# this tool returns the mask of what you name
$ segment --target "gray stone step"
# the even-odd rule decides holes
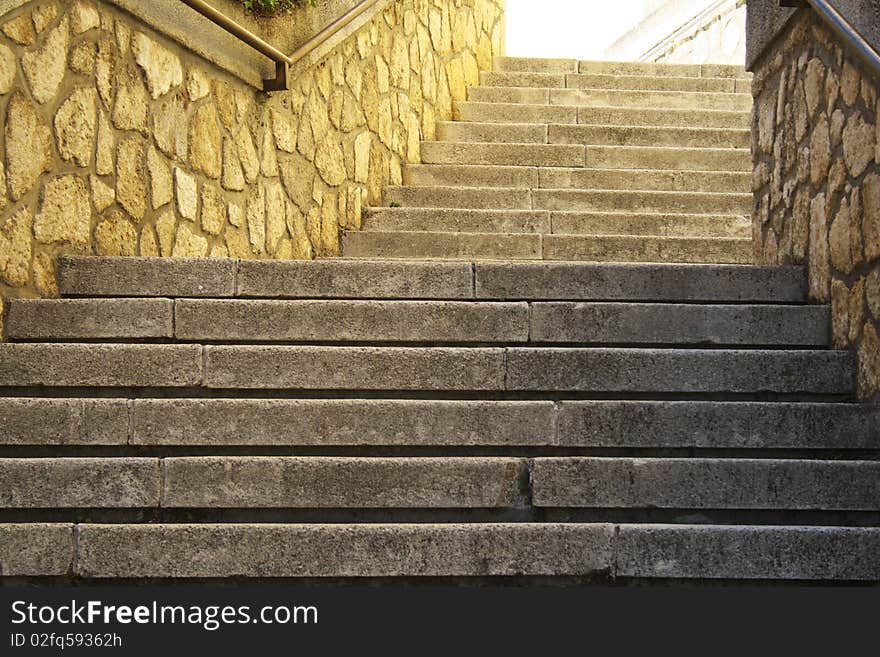
[[[746,215],[751,213],[752,195],[745,193],[720,193],[631,190],[540,189],[531,191],[532,203],[535,210],[591,212],[618,212]]]
[[[595,574],[608,571],[612,564],[613,525],[519,524],[422,524],[221,524],[82,525],[78,527],[75,574],[95,578],[306,577],[370,577],[471,576]]]
[[[694,92],[708,92],[745,93],[750,91],[738,85],[734,78],[679,76],[581,74],[567,74],[565,78],[565,87],[575,89],[608,89],[631,90]]]
[[[362,230],[386,232],[407,231],[459,232],[472,233],[551,233],[550,212],[544,211],[501,210],[477,210],[450,208],[367,208],[364,213]]]
[[[348,457],[193,457],[163,459],[163,506],[173,508],[415,508],[434,509],[470,508],[475,509],[521,507],[528,503],[521,489],[528,478],[527,460],[515,458],[370,458]]]
[[[688,148],[629,146],[587,146],[585,158],[587,167],[605,169],[609,168],[628,169],[664,169],[698,171],[723,171],[746,172],[751,170],[750,152],[746,149],[718,148]]]
[[[602,125],[687,128],[691,127],[746,130],[750,129],[751,113],[745,110],[711,110],[707,108],[693,109],[657,108],[637,108],[599,107],[579,107],[577,123],[589,125]],[[554,121],[554,123],[571,123],[560,121]]]
[[[343,254],[350,258],[433,259],[460,260],[542,260],[542,236],[538,234],[514,233],[467,233],[388,231],[359,231],[344,233],[343,238]]]
[[[605,262],[683,263],[713,263],[748,264],[752,262],[753,254],[751,239],[744,238],[692,237],[604,235],[563,235],[556,234],[543,236],[542,247],[544,260]]]
[[[507,87],[492,87],[484,86],[471,88],[468,93],[468,101],[487,103],[516,103],[530,105],[551,105],[560,106],[668,109],[750,111],[752,104],[751,95],[744,93],[658,91],[639,91],[604,89],[578,89]]]
[[[526,166],[565,167],[576,167],[584,165],[585,149],[583,145],[516,144],[435,142],[422,142],[421,152],[423,164],[454,164]]]
[[[495,71],[518,72],[559,73],[563,74],[578,72],[578,61],[573,59],[535,58],[501,57],[496,57],[493,61],[493,67]]]
[[[550,124],[548,137],[549,143],[560,143],[593,145],[710,148],[730,148],[749,149],[751,140],[749,130],[693,127],[679,128],[663,127]]]
[[[410,208],[414,207],[484,209],[509,209],[532,210],[532,199],[531,190],[527,188],[467,187],[403,187],[387,186],[384,191],[384,203],[396,207]]]
[[[726,215],[655,213],[631,214],[610,213],[554,212],[551,215],[552,234],[597,235],[651,235],[656,236],[706,238],[712,237],[750,239],[752,227],[749,217]]]
[[[93,344],[4,343],[0,345],[0,386],[19,387],[43,386],[66,387],[175,387],[200,385],[202,380],[202,348],[196,345]]]
[[[545,88],[565,88],[567,75],[555,73],[537,72],[481,71],[480,76],[480,82],[481,86],[508,87]]]
[[[587,392],[702,393],[765,393],[852,395],[854,388],[854,360],[852,354],[844,352],[821,351],[707,350],[662,349],[587,349],[511,348],[506,351],[506,388],[512,390]]]
[[[526,303],[495,303],[432,301],[296,301],[274,300],[179,300],[175,310],[175,332],[177,339],[188,341],[275,342],[403,342],[426,343],[521,343],[529,340],[529,309]]]
[[[538,507],[723,509],[751,509],[845,511],[880,511],[880,462],[811,460],[686,458],[538,458],[532,464],[532,486],[533,504]]]
[[[559,445],[622,448],[682,448],[737,449],[880,450],[880,408],[867,404],[831,404],[739,402],[566,401],[559,404],[557,433]]]
[[[681,525],[619,525],[615,543],[616,555],[615,571],[618,577],[641,578],[777,580],[861,580],[880,581],[880,529],[875,528]]]
[[[49,300],[12,300],[9,304],[9,312],[5,325],[7,338],[11,340],[37,340],[85,337],[92,339],[117,338],[133,339],[144,338],[165,338],[173,336],[173,301],[165,299],[53,299]]]
[[[63,257],[59,261],[58,279],[61,294],[67,296],[108,296],[199,297],[232,296],[235,292],[236,263],[232,260],[222,259],[156,258],[133,258]]]
[[[578,107],[549,106],[543,102],[537,104],[462,102],[455,103],[454,116],[456,120],[468,122],[510,123],[575,124],[578,120]]]
[[[830,308],[820,306],[726,305],[599,303],[535,303],[531,305],[530,341],[537,343],[633,344],[772,345],[828,346],[830,342]]]
[[[127,443],[129,430],[128,401],[123,399],[100,399],[26,398],[0,398],[0,444],[7,445],[118,445]]]
[[[158,506],[160,498],[159,458],[121,458],[0,458],[0,479],[5,483],[0,492],[0,508],[12,509],[59,508],[137,508]]]
[[[460,186],[537,188],[539,184],[539,171],[538,167],[438,164],[408,164],[403,167],[403,183],[408,186]]]
[[[2,574],[8,577],[63,576],[69,574],[73,565],[72,561],[75,549],[74,542],[74,528],[73,524],[51,523],[2,523],[0,527],[0,565]]]
[[[551,189],[575,188],[580,189],[592,189],[709,192],[729,193],[733,192],[748,193],[751,189],[751,172],[719,171],[650,170],[638,169],[561,168],[539,168],[539,187]]]
[[[709,302],[800,303],[806,301],[806,271],[800,267],[771,267],[724,265],[604,263],[477,263],[475,270],[476,298],[548,300],[607,300]]]
[[[751,74],[747,73],[743,66],[710,64],[675,64],[644,62],[581,61],[579,61],[579,72],[582,74],[623,76],[632,75],[654,77],[668,76],[677,77],[703,77],[710,78],[725,77],[750,79]]]
[[[72,527],[62,525],[50,539],[48,526],[16,526],[4,533],[17,532],[16,544],[31,547],[14,561],[22,572],[44,562],[60,570],[63,563],[77,576],[88,578],[320,577],[455,576],[606,576],[636,578],[880,581],[880,528],[748,526],[520,523],[488,524],[352,524],[348,525],[222,524],[79,525],[74,548]],[[36,533],[42,540],[37,548],[25,539]]]
[[[460,122],[438,122],[436,128],[436,137],[439,141],[462,142],[469,142],[526,143],[548,143],[547,133],[548,129],[547,124],[529,123],[522,124],[506,123],[488,123]]]

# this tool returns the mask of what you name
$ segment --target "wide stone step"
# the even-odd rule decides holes
[[[563,189],[567,188],[588,189],[706,192],[729,193],[733,192],[748,193],[751,188],[751,173],[731,171],[706,171],[622,169],[578,168],[539,168],[538,173],[539,179],[537,187],[551,189]],[[456,180],[450,171],[449,180]]]
[[[740,193],[671,192],[664,191],[624,190],[539,189],[531,191],[532,207],[537,210],[591,212],[598,211],[653,213],[710,214],[723,214],[746,215],[751,212],[752,194]]]
[[[530,305],[531,319],[529,335],[531,342],[601,344],[664,344],[816,346],[827,346],[830,342],[830,308],[818,306],[728,305],[594,303],[535,303]]]
[[[482,72],[480,77],[481,85],[491,87],[598,89],[633,90],[650,90],[692,92],[712,92],[741,93],[750,91],[750,83],[732,78],[704,78],[677,76],[604,75],[600,74],[568,74],[525,72],[491,71],[493,72]]]
[[[880,462],[811,460],[688,458],[539,458],[534,460],[531,471],[533,504],[538,507],[725,509],[738,509],[840,511],[880,511]]]
[[[749,149],[751,137],[749,130],[692,127],[694,128],[681,128],[632,126],[622,126],[550,124],[548,139],[549,143],[557,143],[620,146],[639,146],[693,148],[728,148]],[[479,124],[461,124],[465,125],[481,125]]]
[[[589,213],[507,210],[479,210],[440,208],[370,208],[365,212],[362,231],[409,232],[518,233],[663,236],[676,237],[725,237],[748,238],[751,234],[751,222],[748,217],[728,215],[649,213],[622,213],[600,212]]]
[[[579,107],[577,123],[589,125],[641,126],[645,127],[704,128],[749,130],[751,121],[750,111],[736,110],[683,109],[667,108],[662,109],[642,108],[603,107]],[[562,121],[553,123],[571,123]]]
[[[184,524],[83,524],[66,524],[9,524],[0,526],[0,557],[6,575],[27,576],[72,574],[85,578],[337,577],[512,576],[602,576],[626,578],[880,581],[880,532],[877,528],[551,523],[435,524]]]
[[[533,104],[503,103],[457,102],[454,109],[454,115],[457,120],[468,122],[503,123],[575,124],[578,120],[578,107],[551,106],[543,103]]]
[[[68,299],[35,300],[17,299],[9,302],[9,312],[5,325],[7,340],[24,340],[61,339],[81,337],[98,340],[106,338],[130,339],[159,338],[169,338],[174,336],[174,314],[173,301],[166,299]]]
[[[415,232],[426,231],[458,233],[551,233],[551,220],[550,213],[546,211],[502,210],[478,210],[455,208],[367,208],[364,213],[362,230],[385,232],[410,231]]]
[[[524,263],[476,263],[475,282],[476,297],[510,300],[584,300],[677,301],[801,303],[806,299],[806,271],[799,267],[772,267],[725,265],[556,262]]]
[[[457,447],[629,448],[648,450],[678,448],[724,450],[821,450],[838,452],[880,449],[880,408],[867,404],[760,402],[634,401],[466,401],[358,399],[84,399],[0,397],[0,416],[5,420],[0,445],[233,446],[324,447],[334,446]]]
[[[529,306],[524,303],[427,301],[296,301],[274,300],[180,300],[176,302],[175,323],[175,337],[184,341],[279,342],[379,342],[448,343],[523,343],[529,340]]]
[[[559,74],[574,73],[578,72],[578,61],[573,59],[541,58],[497,57],[493,61],[493,69],[497,71],[514,72],[552,73]]]
[[[700,238],[653,236],[599,235],[553,235],[544,236],[542,247],[544,260],[610,262],[681,263],[718,263],[741,264],[751,263],[753,258],[751,240],[744,238]]]
[[[525,72],[567,74],[576,73],[598,75],[655,77],[667,76],[671,77],[710,78],[734,78],[751,79],[743,66],[711,64],[676,64],[641,62],[587,61],[579,61],[572,59],[503,57],[495,57],[494,62],[494,70],[508,72]]]
[[[625,169],[658,169],[700,171],[723,171],[746,172],[751,170],[750,152],[746,149],[718,148],[696,148],[625,146],[587,146],[585,158],[587,167],[606,169],[610,168]]]
[[[192,262],[196,273],[206,264],[215,266],[213,271],[229,272],[229,287],[215,294],[219,297],[230,297],[237,296],[264,298],[375,299],[462,299],[680,301],[803,303],[806,298],[806,273],[803,267],[781,266],[680,265],[609,263],[528,263],[452,262],[334,259],[310,261],[277,261],[205,259]],[[185,279],[191,277],[181,260],[164,258],[62,257],[59,284],[63,294],[78,296],[171,296],[190,297],[203,296],[204,290],[196,283],[187,288],[169,274],[176,273]],[[143,281],[122,286],[117,280]]]
[[[436,137],[438,141],[461,142],[496,143],[538,143],[543,144],[548,142],[548,124],[528,123],[524,124],[504,123],[487,123],[459,122],[438,122],[436,128]]]
[[[535,166],[554,167],[573,167],[584,166],[585,158],[585,147],[581,145],[519,144],[436,142],[422,142],[421,151],[423,163],[427,164]]]
[[[698,238],[732,238],[745,239],[751,236],[752,225],[749,217],[726,215],[657,213],[625,214],[614,213],[550,212],[552,234],[587,235],[631,235]]]
[[[592,107],[600,107],[707,110],[748,111],[752,106],[752,96],[743,93],[655,91],[641,91],[602,89],[573,89],[551,88],[497,87],[482,86],[471,88],[468,92],[468,101],[488,103],[516,103],[530,105],[546,105]]]
[[[403,183],[408,186],[465,186],[519,188],[533,189],[539,187],[539,171],[538,167],[440,164],[408,164],[403,167]]]
[[[384,189],[384,203],[396,207],[423,207],[481,209],[509,209],[532,210],[532,191],[527,188],[465,187],[401,187],[389,186]]]
[[[372,231],[346,232],[343,236],[343,253],[348,258],[429,259],[460,260],[542,260],[542,238],[541,234],[507,233],[461,233],[393,231],[386,232]]]
[[[559,445],[590,447],[656,449],[669,448],[691,448],[736,450],[788,449],[813,450],[880,450],[880,435],[876,428],[880,419],[880,408],[867,404],[768,403],[757,402],[565,401],[559,404],[557,433]]]

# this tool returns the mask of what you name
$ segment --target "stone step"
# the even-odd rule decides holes
[[[448,208],[367,208],[364,213],[362,230],[384,232],[417,232],[426,231],[458,233],[551,233],[551,217],[548,211],[500,210],[479,210]]]
[[[703,192],[729,193],[734,192],[749,193],[751,188],[751,173],[731,171],[690,171],[671,169],[664,170],[580,168],[537,168],[539,180],[533,188],[562,189],[568,188],[591,189]],[[450,182],[467,180],[464,176],[453,177],[454,173],[450,171],[446,176]],[[420,180],[418,176],[414,176],[417,185]],[[429,170],[433,167],[425,166]]]
[[[750,192],[752,175],[748,172],[664,170],[648,169],[614,169],[547,167],[435,164],[410,164],[403,167],[403,181],[406,186],[514,187],[535,189],[539,188],[558,189],[564,188],[630,190],[638,189],[656,191]]]
[[[236,261],[227,259],[153,258],[129,258],[71,257],[60,257],[58,272],[59,288],[63,296],[85,296],[202,297],[231,296],[235,295]]]
[[[533,104],[501,103],[456,102],[454,110],[454,116],[458,121],[485,123],[506,123],[575,124],[578,120],[578,107],[551,106],[543,103]]]
[[[564,401],[558,406],[557,442],[563,446],[654,449],[677,448],[758,450],[769,449],[834,450],[880,450],[880,434],[876,429],[880,420],[880,409],[870,404],[836,404],[740,402]]]
[[[557,167],[575,167],[584,166],[585,158],[585,146],[579,145],[520,144],[436,142],[421,142],[422,163],[427,164],[532,166]]]
[[[590,212],[597,211],[631,212],[646,213],[722,214],[746,215],[751,213],[752,195],[744,193],[670,192],[664,191],[624,190],[539,189],[531,191],[532,208],[538,210]],[[431,188],[409,188],[426,190]]]
[[[518,233],[611,235],[634,235],[680,237],[721,237],[750,238],[752,225],[748,217],[728,215],[651,213],[631,214],[600,212],[589,213],[509,210],[476,210],[445,208],[370,208],[365,212],[362,230],[384,232]]]
[[[548,124],[528,123],[523,124],[507,123],[448,122],[437,122],[436,129],[436,137],[437,141],[460,142],[496,143],[548,143]]]
[[[442,509],[465,508],[477,509],[523,507],[528,502],[522,489],[529,476],[526,459],[473,457],[461,458],[258,457],[195,457],[163,459],[163,506],[174,508],[409,508]]]
[[[693,127],[689,128],[676,128],[662,127],[550,124],[548,137],[549,143],[558,143],[594,145],[711,148],[726,148],[749,149],[751,141],[750,131],[741,129],[728,129]],[[483,125],[481,124],[460,124],[464,125]]]
[[[525,303],[426,301],[296,301],[274,300],[180,300],[176,302],[175,333],[177,339],[186,341],[273,342],[479,343],[523,343],[529,340],[529,306]]]
[[[516,103],[530,105],[633,108],[707,110],[748,111],[752,108],[752,97],[745,93],[654,91],[599,89],[530,88],[522,87],[494,87],[482,86],[469,89],[467,101],[489,103]]]
[[[641,169],[703,171],[720,171],[749,172],[752,168],[750,151],[746,149],[718,148],[696,148],[625,146],[587,146],[585,156],[586,166],[591,168],[610,169]]]
[[[828,346],[830,342],[830,308],[822,306],[727,305],[600,303],[559,303],[534,303],[530,305],[529,340],[534,343],[609,344],[655,344],[803,346]]]
[[[13,574],[44,574],[42,566],[88,578],[341,577],[512,576],[606,576],[623,578],[880,581],[880,529],[847,527],[675,525],[553,523],[425,524],[143,524],[80,524],[74,536],[72,525],[10,525],[0,529],[11,541],[0,542],[4,564],[12,551]],[[21,555],[14,549],[28,546]]]
[[[655,458],[536,458],[531,466],[533,504],[537,507],[724,509],[806,510],[823,511],[880,511],[880,462],[781,459]]]
[[[584,74],[618,76],[713,78],[729,78],[752,79],[743,66],[711,64],[675,64],[644,62],[580,61],[569,59],[508,57],[495,57],[493,67],[495,71],[512,72],[525,72],[563,74],[579,73]]]
[[[4,421],[0,444],[7,445],[278,446],[331,446],[462,447],[627,448],[650,450],[677,448],[725,450],[829,450],[838,452],[880,449],[880,410],[875,405],[769,402],[623,401],[460,401],[361,399],[81,399],[0,397],[0,416]]]
[[[403,184],[409,186],[464,186],[522,188],[533,189],[539,187],[539,171],[538,167],[440,164],[408,164],[403,167]],[[747,180],[751,181],[750,174]]]
[[[713,237],[747,239],[751,237],[752,224],[749,217],[726,215],[655,213],[628,214],[613,213],[552,212],[550,216],[552,234],[585,235],[612,235],[623,236],[630,235],[705,238]]]
[[[160,461],[156,458],[0,458],[0,478],[5,484],[0,490],[0,508],[10,509],[63,508],[129,508],[158,507],[160,499]]]
[[[456,260],[542,260],[542,236],[538,234],[510,233],[469,233],[390,231],[358,231],[343,233],[343,253],[347,258],[433,259]]]
[[[578,72],[578,61],[573,59],[537,58],[505,57],[496,57],[493,61],[493,69],[497,71],[510,72],[526,72],[562,74]]]
[[[356,260],[334,259],[310,261],[207,260],[195,261],[197,273],[203,262],[230,268],[230,287],[217,297],[235,297],[234,280],[237,276],[238,296],[260,298],[396,299],[481,299],[554,300],[693,301],[766,303],[803,303],[806,299],[806,273],[803,267],[786,266],[772,267],[755,266],[571,263],[510,263]],[[185,288],[172,278],[164,278],[169,269],[189,278],[190,274],[174,258],[61,257],[62,275],[59,282],[63,294],[106,296],[171,296],[196,297],[202,290]],[[113,282],[127,279],[144,281],[124,289]]]
[[[532,191],[526,188],[468,187],[404,187],[386,186],[383,199],[386,206],[409,208],[415,207],[424,208],[508,209],[532,210]]]
[[[475,282],[476,297],[509,300],[608,300],[704,302],[803,303],[806,299],[806,271],[800,267],[770,267],[725,265],[556,262],[523,263],[476,263]]]
[[[174,314],[173,301],[166,299],[68,299],[34,300],[17,299],[9,302],[9,310],[5,325],[7,340],[35,340],[85,337],[98,340],[106,338],[133,339],[156,338],[168,338],[174,335]]]
[[[601,74],[571,74],[493,71],[481,73],[480,80],[481,85],[488,87],[598,89],[700,92],[750,93],[750,83],[732,78],[705,78],[678,76],[605,75]]]
[[[753,256],[751,239],[741,238],[700,238],[648,236],[602,235],[563,235],[556,234],[543,236],[543,260],[603,262],[686,263],[714,263],[747,264],[752,262]]]
[[[734,110],[684,109],[667,108],[661,109],[643,108],[597,107],[579,107],[577,123],[589,125],[613,125],[626,127],[631,126],[689,128],[693,127],[704,128],[748,130],[751,124],[751,115],[749,111]],[[572,123],[559,121],[554,123]]]

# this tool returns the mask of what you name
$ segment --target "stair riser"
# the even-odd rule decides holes
[[[746,130],[734,130],[670,128],[620,127],[577,125],[549,125],[549,143],[621,146],[638,146],[692,148],[729,148],[750,149],[750,133]]]
[[[365,215],[362,230],[367,231],[390,232],[408,231],[417,232],[512,233],[552,233],[550,212],[487,210],[466,210],[443,208],[434,209],[416,208],[383,208],[381,209],[368,209]]]
[[[740,149],[693,149],[603,146],[586,146],[586,166],[592,168],[643,169],[702,171],[747,172],[751,170],[751,157],[748,150]]]
[[[422,208],[429,207],[475,209],[507,209],[532,210],[532,194],[530,189],[505,188],[409,187],[388,187],[384,193],[384,205],[398,204],[404,208]]]
[[[499,57],[494,59],[494,70],[506,72],[528,72],[558,74],[570,74],[577,73],[595,75],[659,77],[664,76],[698,78],[729,78],[750,79],[750,74],[741,66],[708,64],[701,65],[636,62],[580,61],[568,59],[555,59]]]
[[[533,189],[539,187],[539,168],[532,167],[470,165],[406,165],[403,170],[403,181],[406,186],[472,186],[485,187],[526,188]]]
[[[551,106],[542,104],[533,105],[460,102],[455,105],[455,118],[460,121],[490,123],[511,123],[574,124],[578,122],[578,108],[572,107]]]
[[[711,92],[734,93],[738,91],[736,81],[732,78],[705,78],[662,76],[657,77],[632,75],[618,76],[583,74],[562,74],[519,72],[482,72],[481,83],[485,87],[599,89],[691,92]]]
[[[751,224],[748,218],[720,215],[655,214],[630,214],[561,212],[551,212],[552,234],[569,235],[598,235],[687,237],[692,238],[728,238],[749,239],[751,235]]]
[[[691,263],[695,264],[712,263],[748,264],[752,261],[751,240],[734,240],[667,238],[577,236],[569,235],[549,235],[544,237],[543,252],[544,260],[570,261],[668,263]]]
[[[538,234],[484,234],[416,232],[374,232],[363,231],[347,233],[343,237],[343,252],[346,257],[357,258],[409,258],[467,260],[481,259],[512,260],[540,260],[542,256],[542,236]]]
[[[537,145],[463,143],[441,142],[422,142],[422,162],[426,164],[519,166],[572,167],[584,166],[585,148],[579,145],[553,145],[543,144]]]
[[[540,210],[589,212],[594,211],[634,212],[643,213],[726,214],[747,215],[751,210],[751,196],[743,194],[716,194],[661,192],[631,192],[564,190],[548,190],[542,189],[532,191],[533,208]]]
[[[750,193],[751,174],[746,172],[725,172],[711,171],[699,172],[670,170],[666,171],[630,169],[631,170],[580,168],[538,168],[539,179],[537,187],[548,189],[589,189],[667,191],[724,193]]]
[[[714,111],[638,108],[632,109],[611,107],[579,107],[577,123],[587,125],[638,126],[649,127],[669,127],[687,128],[692,127],[746,130],[750,128],[751,115],[749,111]]]
[[[499,87],[474,87],[469,90],[468,100],[472,102],[495,103],[515,103],[531,105],[569,106],[586,107],[650,108],[702,110],[750,111],[753,99],[748,94],[648,91],[550,89]]]
[[[534,125],[452,122],[439,122],[437,126],[437,140],[453,142],[504,143],[534,143],[543,144],[548,143],[547,125],[539,124]]]

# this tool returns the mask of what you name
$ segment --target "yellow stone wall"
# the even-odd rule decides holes
[[[92,0],[38,0],[0,17],[0,113],[2,140],[0,213],[0,297],[56,296],[55,270],[58,254],[170,256],[301,259],[338,256],[340,231],[359,229],[363,206],[380,203],[384,184],[400,184],[402,164],[420,161],[420,140],[434,138],[436,122],[451,119],[453,101],[462,99],[503,48],[503,0],[399,0],[388,3],[374,18],[291,83],[291,91],[264,95],[109,4]]]

